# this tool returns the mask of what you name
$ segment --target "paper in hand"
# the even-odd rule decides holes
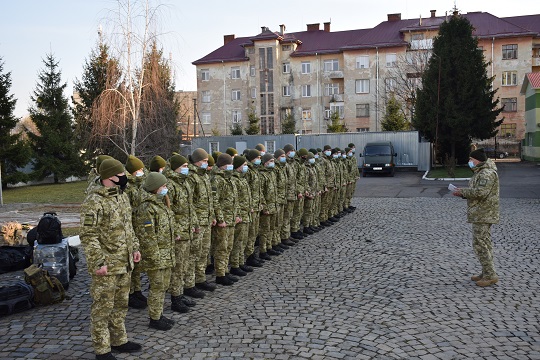
[[[452,184],[449,184],[448,186],[448,190],[450,190],[452,192],[456,191],[458,188]]]

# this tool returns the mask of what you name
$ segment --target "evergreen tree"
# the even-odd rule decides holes
[[[38,133],[28,133],[33,152],[33,171],[32,176],[36,179],[40,180],[52,174],[56,183],[74,175],[81,175],[85,173],[74,139],[74,134],[71,115],[69,110],[68,101],[63,92],[67,84],[61,84],[61,73],[58,67],[58,63],[52,54],[48,54],[44,60],[45,69],[40,72],[37,86],[31,99],[35,105],[29,108],[30,117],[36,126]]]
[[[294,117],[291,110],[291,112],[286,115],[283,120],[282,125],[282,134],[294,134],[296,131],[296,123]]]
[[[252,106],[248,114],[248,127],[244,129],[246,134],[249,135],[255,135],[260,134],[260,119],[255,113],[255,111]]]
[[[330,119],[330,123],[327,127],[327,132],[330,133],[343,133],[348,131],[348,130],[345,125],[344,121],[341,120],[338,111],[336,111],[331,114]]]
[[[11,72],[4,73],[4,63],[0,56],[0,162],[2,187],[8,184],[27,181],[27,175],[17,170],[17,168],[25,166],[30,159],[31,151],[29,147],[21,138],[20,134],[12,134],[12,130],[16,127],[18,120],[13,114],[14,109],[17,101],[10,92],[11,84]]]
[[[240,124],[236,123],[232,125],[230,129],[231,133],[231,135],[241,135],[243,134],[243,130]]]
[[[100,42],[97,47],[91,51],[90,58],[85,61],[82,78],[81,80],[75,79],[74,86],[75,96],[71,98],[74,105],[72,109],[75,121],[75,134],[80,150],[84,150],[83,152],[85,160],[89,160],[100,154],[113,154],[116,149],[109,141],[100,136],[96,136],[94,129],[94,121],[92,116],[92,112],[97,101],[105,89],[110,88],[114,88],[118,86],[120,77],[120,71],[117,60],[110,56],[108,46]]]
[[[496,90],[492,89],[492,78],[487,76],[487,64],[478,45],[478,39],[473,36],[473,27],[467,19],[459,15],[456,10],[451,18],[440,26],[439,35],[434,39],[432,56],[422,78],[422,89],[418,89],[415,115],[412,125],[428,139],[436,143],[438,158],[443,160],[448,153],[449,158],[457,158],[458,162],[465,163],[468,156],[471,139],[486,139],[495,135],[497,127],[503,122],[496,118],[503,109],[497,107],[499,101],[495,97]]]
[[[390,95],[386,109],[386,113],[381,123],[382,131],[403,131],[409,129],[409,124],[406,119],[403,113],[400,105],[393,94]]]

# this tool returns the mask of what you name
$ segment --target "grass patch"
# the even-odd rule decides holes
[[[87,187],[87,181],[74,182],[57,184],[50,184],[27,186],[14,188],[10,188],[3,190],[3,200],[5,204],[24,203],[35,203],[58,204],[67,204],[72,203],[77,204],[82,203],[85,197],[85,191]]]
[[[80,227],[62,227],[62,233],[64,237],[74,236],[79,234],[80,230]]]
[[[450,176],[447,171],[445,167],[439,167],[441,168],[436,168],[429,171],[427,177],[428,178],[450,178]],[[455,170],[455,178],[470,178],[473,174],[469,167],[456,167]]]

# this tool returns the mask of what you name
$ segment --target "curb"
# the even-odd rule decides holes
[[[427,170],[422,177],[422,180],[437,181],[467,181],[471,179],[469,178],[428,178],[427,175],[429,172],[429,170]]]

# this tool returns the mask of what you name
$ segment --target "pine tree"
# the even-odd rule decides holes
[[[8,184],[27,181],[27,175],[17,170],[17,168],[25,166],[30,159],[31,151],[29,147],[21,138],[20,134],[12,134],[12,130],[16,127],[18,120],[13,113],[17,101],[10,92],[11,84],[11,72],[4,73],[4,63],[0,56],[0,162],[2,187]]]
[[[330,133],[341,133],[348,132],[348,130],[345,125],[344,121],[341,120],[338,111],[336,111],[331,114],[330,119],[330,123],[327,127],[327,132]]]
[[[282,134],[294,134],[296,131],[296,123],[294,117],[291,110],[291,112],[286,115],[283,120],[282,125]]]
[[[487,77],[487,64],[484,58],[482,51],[478,49],[478,39],[473,36],[473,27],[467,19],[459,15],[457,9],[451,18],[440,26],[439,34],[433,41],[433,55],[422,78],[422,89],[418,89],[415,115],[412,125],[428,139],[436,143],[438,159],[444,159],[447,154],[451,159],[456,157],[459,163],[465,163],[468,156],[471,139],[486,139],[495,135],[497,127],[503,122],[496,118],[503,109],[497,107],[499,101],[495,97],[496,90],[491,89],[493,78]]]
[[[72,120],[68,105],[68,101],[63,93],[67,84],[61,84],[61,73],[58,67],[58,63],[52,54],[48,54],[44,60],[45,69],[40,72],[39,79],[31,99],[35,105],[29,108],[30,117],[38,129],[38,134],[28,133],[33,152],[33,171],[32,175],[36,180],[41,180],[49,175],[53,175],[55,183],[74,175],[81,175],[85,173],[74,139],[74,132],[72,126]]]
[[[231,135],[237,135],[235,136],[241,135],[243,134],[243,130],[240,124],[236,123],[232,125],[230,129]]]
[[[401,109],[401,107],[394,95],[390,95],[387,106],[385,115],[381,123],[382,131],[404,131],[409,129],[409,124],[406,119]]]
[[[255,114],[255,110],[251,107],[248,113],[248,127],[244,129],[245,133],[248,135],[255,135],[260,134],[260,118]]]

